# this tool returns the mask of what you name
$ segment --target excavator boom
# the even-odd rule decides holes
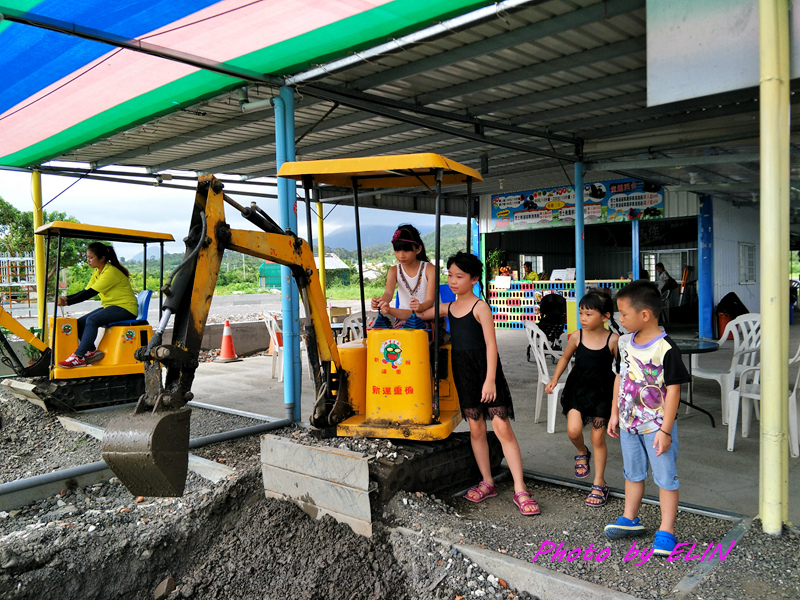
[[[290,267],[300,291],[313,327],[307,325],[308,348],[317,350],[309,353],[320,403],[316,411],[318,418],[325,419],[337,403],[339,413],[346,415],[346,379],[340,378],[341,362],[328,319],[320,316],[325,314],[325,303],[312,252],[307,243],[290,232],[285,233],[266,216],[251,209],[244,209],[223,194],[222,184],[212,176],[203,176],[199,181],[184,258],[162,291],[166,297],[161,320],[148,346],[137,351],[137,358],[145,363],[145,393],[139,400],[134,413],[111,421],[107,428],[102,447],[102,456],[133,495],[162,496],[179,496],[183,494],[188,458],[190,409],[184,407],[193,397],[191,389],[205,327],[224,251],[233,250]],[[224,206],[226,202],[231,205],[264,230],[252,231],[231,229],[225,220]],[[162,335],[172,314],[174,318],[172,341],[163,345]],[[336,384],[326,388],[332,380]]]

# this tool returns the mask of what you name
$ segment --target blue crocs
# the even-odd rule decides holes
[[[668,532],[662,530],[658,530],[655,535],[652,550],[654,555],[661,556],[669,556],[673,551],[677,545],[677,541],[674,535]]]
[[[638,517],[633,520],[628,519],[621,515],[614,523],[607,524],[604,529],[605,536],[611,539],[618,539],[635,536],[642,534],[645,530],[644,526],[640,521]]]

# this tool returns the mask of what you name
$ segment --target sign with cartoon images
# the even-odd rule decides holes
[[[387,339],[380,345],[380,352],[383,358],[381,359],[381,363],[390,365],[392,369],[396,369],[402,365],[402,348],[398,339]]]
[[[575,220],[575,189],[571,186],[567,186],[496,195],[492,196],[490,227],[491,232],[566,226],[572,226]],[[589,183],[584,186],[584,224],[663,218],[664,202],[664,193],[661,186],[633,179],[621,179],[609,181]]]

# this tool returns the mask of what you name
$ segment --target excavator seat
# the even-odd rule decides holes
[[[109,323],[106,327],[121,326],[127,326],[148,325],[147,316],[149,308],[149,305],[152,294],[152,290],[143,290],[137,294],[138,313],[135,320],[126,320]]]

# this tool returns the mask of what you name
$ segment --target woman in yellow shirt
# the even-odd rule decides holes
[[[132,290],[129,279],[130,274],[126,268],[120,264],[113,247],[96,241],[87,247],[87,264],[94,269],[92,276],[85,290],[68,296],[59,297],[58,306],[69,306],[100,295],[101,307],[77,319],[79,343],[78,348],[64,361],[59,362],[59,366],[66,368],[82,367],[102,359],[104,355],[95,348],[95,341],[99,328],[113,322],[136,319],[138,309],[137,299]]]

